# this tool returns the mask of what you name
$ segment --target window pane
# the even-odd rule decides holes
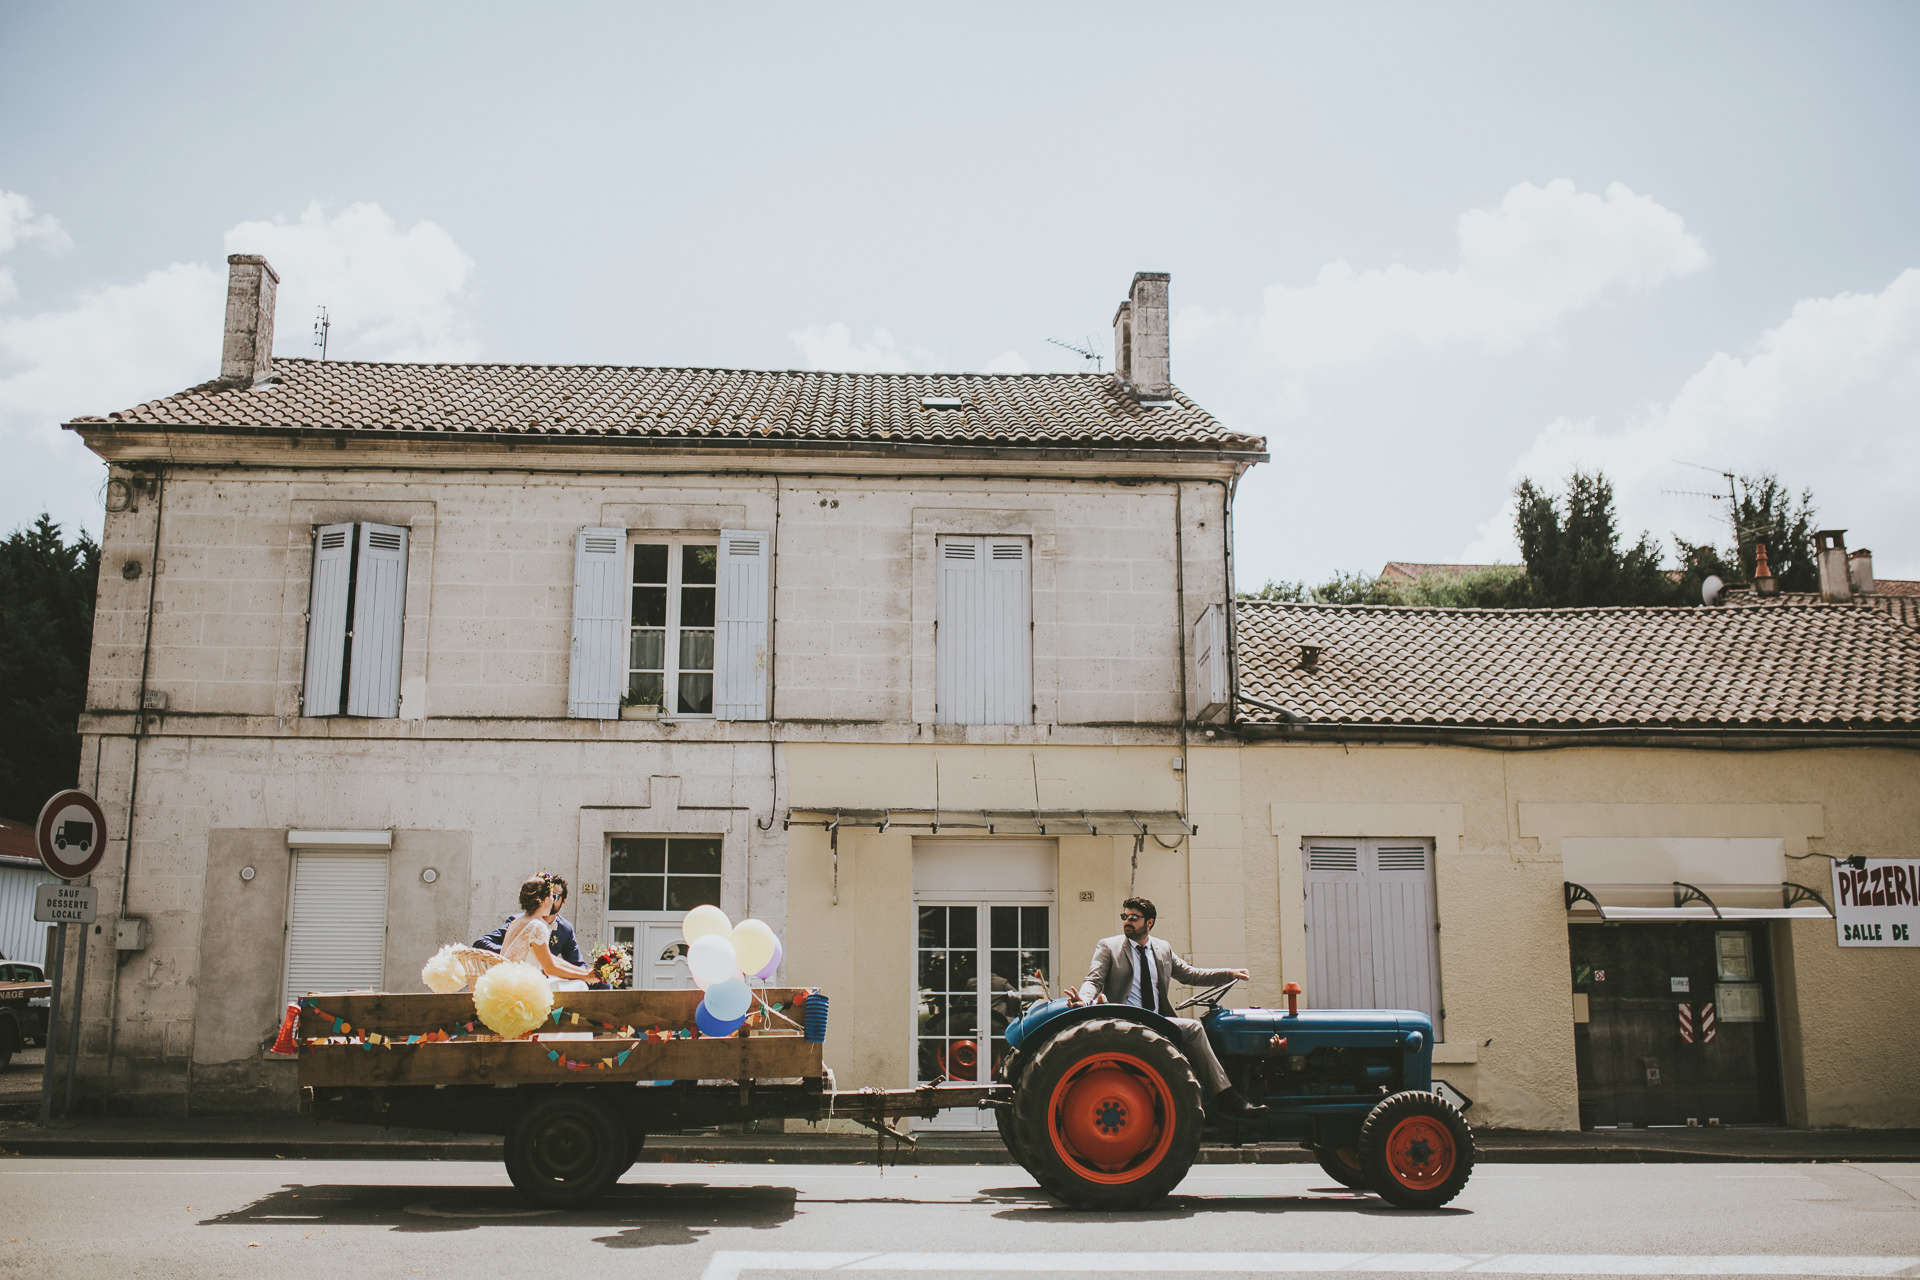
[[[977,989],[978,952],[972,949],[950,951],[951,989],[970,993]],[[968,1000],[967,1004],[971,1013],[972,1000]],[[970,1016],[969,1029],[972,1025]]]
[[[1050,944],[1048,921],[1048,907],[1025,907],[1021,909],[1021,943],[1028,947],[1047,948]]]
[[[1017,985],[1019,976],[1018,969],[1020,954],[1017,950],[1005,950],[996,948],[990,952],[991,973],[993,980],[993,990],[997,992],[1006,990]]]
[[[712,694],[713,678],[710,674],[682,675],[679,681],[679,712],[685,714],[710,714],[712,710]]]
[[[994,906],[990,908],[990,945],[995,948],[1016,948],[1019,944],[1018,929],[1021,909],[1014,907]]]
[[[679,637],[679,670],[684,673],[712,672],[715,643],[714,632],[710,630],[681,630]]]
[[[970,907],[952,909],[950,946],[971,949],[977,946],[977,909]]]
[[[721,872],[721,841],[709,839],[676,839],[671,842],[669,869],[674,876],[689,875],[718,876]]]
[[[681,625],[687,627],[697,627],[712,628],[715,623],[715,589],[708,587],[684,587],[681,594]]]
[[[668,547],[660,544],[639,544],[634,547],[634,572],[633,581],[637,584],[665,584],[668,579]]]
[[[628,688],[629,697],[635,703],[645,705],[658,705],[663,701],[664,677],[661,673],[636,673],[630,677]]]
[[[944,952],[933,950],[923,950],[920,957],[919,976],[919,984],[925,994],[944,990],[945,975]]]
[[[619,911],[655,911],[664,909],[664,878],[659,876],[614,875],[609,877],[609,909]]]
[[[684,911],[703,904],[717,905],[720,895],[720,876],[679,876],[669,877],[666,910]]]
[[[682,582],[688,584],[713,584],[717,582],[717,545],[689,545],[682,548]]]
[[[656,629],[636,629],[631,632],[629,667],[643,671],[663,671],[665,654],[665,631]]]
[[[923,947],[938,947],[946,945],[946,921],[944,909],[935,907],[922,907],[919,911],[919,945]]]
[[[664,841],[656,838],[617,838],[612,840],[609,869],[614,874],[658,874],[664,871]]]
[[[639,627],[665,627],[668,594],[665,586],[637,586],[633,590],[632,625]]]
[[[1050,982],[1050,952],[1046,950],[1028,950],[1020,953],[1019,965],[1020,976],[1023,981],[1042,983]]]

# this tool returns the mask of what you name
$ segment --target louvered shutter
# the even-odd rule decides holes
[[[983,538],[948,536],[936,539],[936,722],[951,724],[977,724],[985,721],[985,680],[977,631],[983,595]]]
[[[714,715],[719,720],[761,720],[767,718],[767,677],[769,630],[769,602],[770,532],[723,530],[720,535],[717,597]]]
[[[588,526],[577,533],[570,664],[568,716],[575,718],[617,719],[624,684],[626,625],[625,592],[626,530]]]
[[[1430,849],[1423,843],[1376,841],[1371,844],[1373,860],[1370,876],[1375,992],[1375,1007],[1419,1010],[1438,1020],[1440,1015],[1436,921]]]
[[[1024,725],[1032,722],[1031,599],[1029,545],[1025,539],[985,538],[984,613],[981,629],[986,651],[986,723]]]
[[[386,938],[388,861],[384,852],[295,850],[293,858],[283,1002],[309,993],[383,989]]]
[[[306,664],[303,686],[303,714],[310,716],[333,716],[341,712],[348,610],[355,525],[349,523],[323,526],[316,531],[308,617]]]
[[[1030,547],[1025,539],[951,536],[937,538],[936,641],[936,722],[955,724],[1029,724],[1032,714],[1031,603]]]
[[[1315,1008],[1375,1008],[1374,996],[1371,909],[1361,864],[1364,846],[1357,842],[1309,842],[1305,849],[1308,993]]]
[[[401,527],[364,523],[358,526],[358,553],[354,568],[354,599],[348,679],[347,713],[354,716],[393,717],[398,715],[409,531]]]

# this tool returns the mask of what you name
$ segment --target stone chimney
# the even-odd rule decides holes
[[[1815,552],[1819,591],[1824,601],[1830,603],[1847,603],[1852,597],[1844,537],[1845,530],[1821,530],[1814,534]]]
[[[1171,397],[1168,273],[1139,272],[1133,277],[1129,300],[1121,303],[1114,316],[1115,375],[1142,400],[1163,400]]]
[[[219,382],[230,387],[248,387],[271,374],[274,324],[278,276],[263,256],[235,253],[228,257],[230,272],[220,376]]]
[[[1875,589],[1871,551],[1863,548],[1851,552],[1848,558],[1849,577],[1852,591],[1860,595],[1872,595]]]

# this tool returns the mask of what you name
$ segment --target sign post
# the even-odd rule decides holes
[[[108,830],[104,812],[92,796],[76,789],[58,792],[45,803],[36,824],[36,851],[45,867],[69,884],[41,886],[36,890],[35,920],[56,923],[56,938],[39,1122],[44,1126],[50,1122],[52,1094],[62,1004],[64,959],[68,923],[92,924],[96,917],[98,890],[90,886],[76,886],[70,883],[91,873],[104,856]],[[82,931],[75,982],[74,1015],[67,1045],[67,1089],[61,1113],[70,1108],[78,1049],[79,995],[84,979],[87,945]]]

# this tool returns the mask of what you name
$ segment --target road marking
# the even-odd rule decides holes
[[[1698,1256],[1682,1255],[1291,1253],[980,1253],[718,1251],[712,1256],[701,1280],[736,1280],[749,1271],[855,1271],[1124,1274],[1128,1272],[1269,1274],[1318,1272],[1516,1274],[1564,1276],[1714,1276],[1737,1275],[1867,1277],[1899,1275],[1920,1266],[1920,1257],[1753,1255]]]

